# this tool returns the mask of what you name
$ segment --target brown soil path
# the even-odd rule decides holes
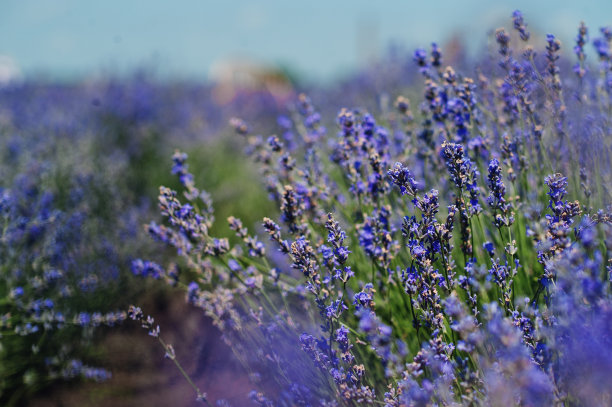
[[[146,331],[132,321],[127,321],[124,325],[107,331],[99,346],[107,356],[107,362],[102,365],[113,373],[112,379],[103,383],[60,384],[33,400],[29,405],[37,407],[65,407],[88,406],[95,407],[162,406],[183,407],[204,405],[196,402],[194,392],[171,361],[165,358],[163,349],[155,339],[148,336]],[[235,359],[230,348],[220,339],[220,333],[199,310],[185,303],[185,299],[180,293],[164,291],[139,303],[144,312],[154,317],[161,328],[161,338],[174,346],[178,359],[201,390],[207,393],[212,404],[219,399],[226,399],[234,406],[248,405],[248,392],[253,388],[239,363]]]

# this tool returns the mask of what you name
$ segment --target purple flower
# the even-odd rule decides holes
[[[437,68],[441,67],[442,63],[442,53],[438,45],[435,42],[431,44],[431,64],[432,66]]]
[[[14,298],[18,298],[24,295],[24,291],[23,287],[15,287],[11,292],[11,296]]]
[[[427,66],[427,52],[422,48],[418,48],[414,53],[414,60],[417,64],[418,66],[422,68]]]
[[[388,170],[387,174],[393,183],[398,186],[402,195],[408,194],[414,196],[418,189],[418,185],[415,180],[413,175],[408,168],[403,166],[401,163],[397,162],[392,169]]]
[[[523,41],[528,41],[530,34],[527,30],[524,21],[522,13],[518,10],[515,10],[512,15],[514,28],[519,32],[520,36]]]

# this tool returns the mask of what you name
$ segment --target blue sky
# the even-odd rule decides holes
[[[328,79],[355,68],[368,56],[383,49],[393,40],[410,48],[427,45],[433,41],[442,42],[459,31],[473,44],[484,44],[488,31],[501,25],[511,26],[510,14],[517,8],[524,12],[529,27],[543,33],[555,33],[569,50],[578,24],[582,19],[586,22],[593,38],[600,26],[612,24],[612,1],[550,1],[546,0],[512,1],[474,0],[436,1],[331,0],[325,1],[257,0],[187,0],[183,1],[133,0],[88,1],[84,0],[2,0],[0,4],[0,61],[9,61],[26,77],[42,74],[51,78],[81,78],[109,71],[126,73],[143,66],[154,66],[160,76],[206,79],[213,63],[230,58],[248,58],[263,63],[282,63],[313,79]]]

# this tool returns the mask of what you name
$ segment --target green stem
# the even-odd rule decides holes
[[[203,401],[207,406],[212,407],[212,406],[209,402],[205,393],[201,392],[197,385],[193,382],[191,378],[184,369],[173,353],[170,349],[168,345],[164,342],[162,338],[158,336],[157,339],[164,349],[164,350],[170,357],[183,376],[194,390],[196,393],[198,401]]]

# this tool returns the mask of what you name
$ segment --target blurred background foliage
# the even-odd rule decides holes
[[[178,85],[158,83],[141,73],[131,78],[94,83],[52,84],[41,82],[10,83],[0,88],[0,189],[2,193],[15,199],[15,206],[6,221],[2,241],[2,274],[1,294],[10,298],[15,287],[34,287],[43,270],[58,269],[64,274],[62,289],[71,292],[69,297],[48,298],[64,309],[92,313],[125,310],[131,302],[152,302],[163,309],[172,296],[170,292],[148,288],[130,275],[129,266],[133,256],[146,253],[153,258],[170,258],[172,253],[160,253],[146,233],[144,224],[157,216],[156,198],[160,184],[175,188],[177,181],[170,173],[172,152],[179,146],[190,153],[194,173],[216,199],[217,218],[215,233],[229,235],[224,218],[236,213],[250,226],[271,210],[271,205],[259,185],[252,163],[242,158],[238,141],[229,136],[227,125],[232,109],[222,112],[211,100],[212,87],[187,83]],[[109,367],[113,365],[112,348],[94,345],[104,341],[109,331],[67,326],[62,330],[43,331],[25,336],[3,335],[0,350],[0,399],[3,405],[21,404],[30,396],[54,384],[64,373],[50,373],[49,357],[79,357],[91,365]],[[251,114],[274,116],[276,108],[270,109],[270,95],[261,93],[261,102]],[[1,314],[10,320],[11,308],[7,306]],[[248,95],[233,101],[239,107]],[[136,342],[147,343],[138,332]],[[25,257],[20,250],[29,251]]]

